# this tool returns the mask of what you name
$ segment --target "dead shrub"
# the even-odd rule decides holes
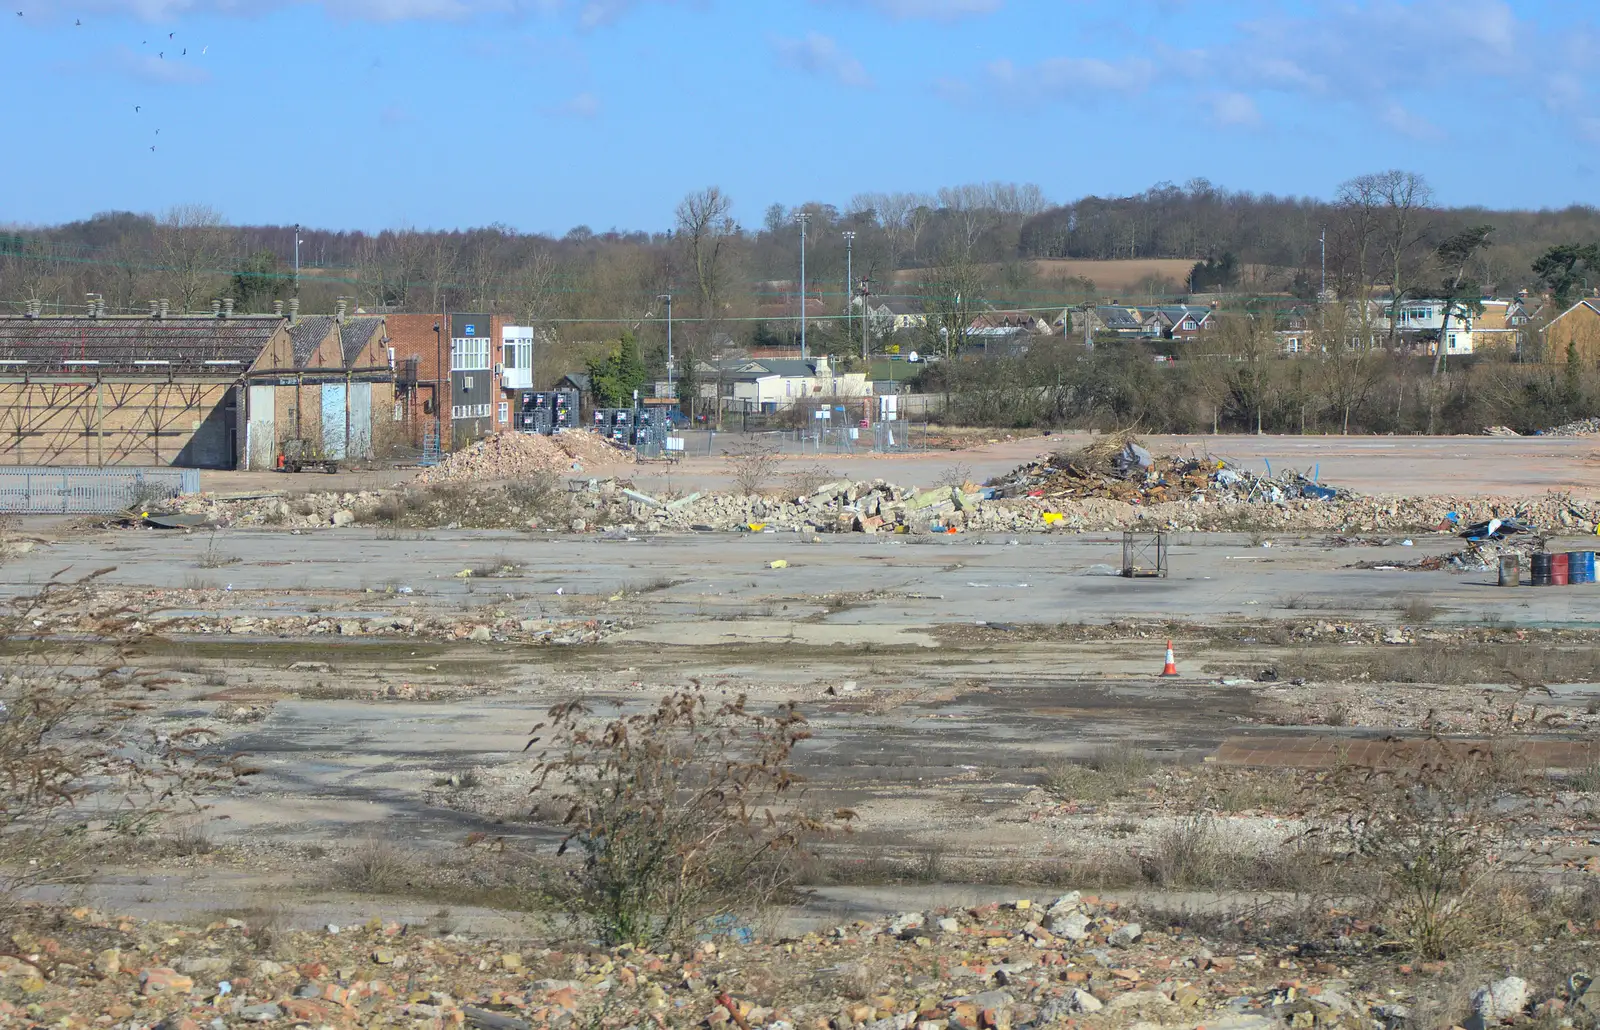
[[[1531,776],[1512,749],[1490,743],[1469,748],[1440,740],[1419,741],[1386,770],[1350,766],[1326,781],[1343,794],[1344,821],[1338,836],[1349,860],[1362,863],[1377,876],[1376,904],[1381,920],[1398,942],[1422,958],[1441,959],[1456,956],[1478,943],[1511,935],[1527,917],[1526,906],[1518,904],[1512,878],[1516,861],[1501,854],[1499,839],[1529,799],[1519,794]]]
[[[725,459],[729,474],[735,486],[742,495],[749,496],[760,493],[771,480],[783,460],[772,446],[758,440],[753,440],[736,445],[730,449]]]
[[[419,866],[415,856],[392,840],[374,837],[358,845],[334,865],[334,882],[345,889],[364,893],[383,894],[396,892],[411,886],[416,878]]]
[[[835,472],[822,464],[811,464],[791,469],[785,477],[786,493],[796,497],[809,496],[826,484],[838,481],[841,477]]]
[[[1442,609],[1420,596],[1411,596],[1395,607],[1402,622],[1409,624],[1422,625],[1433,621]]]
[[[146,697],[177,681],[161,671],[129,672],[117,651],[86,656],[81,650],[65,652],[60,644],[30,638],[33,617],[63,610],[93,610],[110,623],[123,614],[98,605],[91,586],[107,569],[72,582],[51,582],[36,594],[18,599],[0,621],[0,638],[20,644],[0,668],[0,856],[0,927],[14,915],[18,889],[71,877],[123,839],[151,837],[178,810],[196,811],[194,796],[242,773],[233,762],[201,757],[195,744],[202,730],[166,724],[159,735],[139,722]]]
[[[824,833],[853,813],[812,814],[801,808],[800,779],[789,766],[794,746],[810,736],[804,717],[792,704],[765,715],[747,709],[744,696],[714,702],[699,687],[670,693],[651,711],[597,722],[579,701],[558,705],[534,731],[527,746],[541,745],[534,791],[539,802],[562,812],[567,834],[558,853],[575,850],[580,861],[551,900],[601,940],[649,945],[684,941],[709,922],[726,915],[750,915],[768,905],[794,882],[794,866],[787,860],[809,838]]]

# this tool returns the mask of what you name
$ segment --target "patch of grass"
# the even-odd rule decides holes
[[[1206,813],[1190,817],[1160,835],[1153,847],[1139,855],[1141,870],[1148,883],[1167,889],[1217,889],[1304,890],[1320,885],[1330,867],[1321,857],[1295,845],[1270,846],[1245,843],[1230,835],[1220,821]]]
[[[1143,750],[1125,742],[1101,746],[1086,759],[1080,761],[1060,760],[1049,763],[1044,770],[1042,785],[1048,792],[1064,800],[1103,801],[1125,795],[1143,782],[1155,768],[1154,764]]]
[[[1442,609],[1420,596],[1413,595],[1395,606],[1403,623],[1423,625],[1433,621]]]

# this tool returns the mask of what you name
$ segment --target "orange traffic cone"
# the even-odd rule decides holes
[[[1164,668],[1160,674],[1163,677],[1175,677],[1179,675],[1178,671],[1175,664],[1175,659],[1171,641],[1167,642]]]

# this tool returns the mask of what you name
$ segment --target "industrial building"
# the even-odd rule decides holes
[[[320,447],[351,460],[373,455],[375,426],[382,434],[395,417],[394,376],[382,318],[297,318],[297,312],[236,316],[229,301],[216,301],[210,316],[170,315],[165,302],[153,302],[148,316],[105,316],[95,303],[84,317],[42,317],[35,305],[24,316],[0,318],[0,463],[39,466],[169,465],[204,468],[271,468],[288,438],[314,439]]]

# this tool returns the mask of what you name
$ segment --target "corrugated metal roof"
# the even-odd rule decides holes
[[[0,359],[27,362],[26,370],[74,368],[66,362],[97,362],[101,368],[150,371],[155,365],[136,366],[136,362],[166,363],[165,370],[207,371],[221,376],[245,369],[254,362],[284,320],[271,316],[238,316],[226,319],[209,317],[129,318],[43,318],[0,317]],[[237,366],[207,365],[207,361],[233,363]]]

